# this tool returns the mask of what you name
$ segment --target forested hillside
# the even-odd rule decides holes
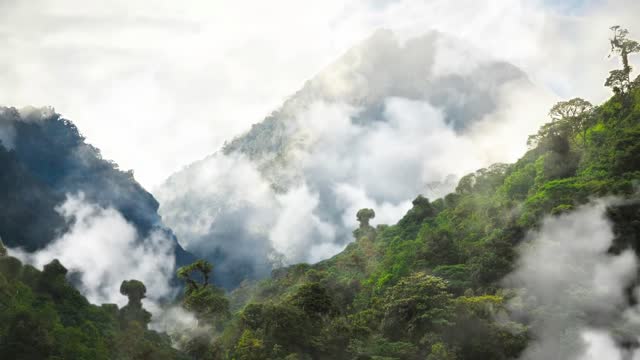
[[[361,225],[354,233],[356,240],[337,256],[314,265],[301,264],[274,271],[272,278],[254,285],[246,283],[231,294],[231,302],[235,315],[214,342],[224,350],[217,356],[236,359],[514,359],[520,356],[529,342],[536,341],[534,314],[550,311],[545,303],[531,298],[502,280],[517,267],[519,251],[530,234],[540,229],[546,217],[564,219],[590,200],[610,196],[628,200],[607,206],[607,217],[611,222],[615,240],[605,252],[613,257],[629,249],[640,255],[640,206],[637,196],[640,175],[640,80],[629,81],[630,68],[611,71],[620,81],[607,80],[616,95],[602,105],[594,106],[579,98],[556,104],[549,113],[551,120],[529,139],[530,150],[515,164],[496,164],[463,177],[454,192],[440,199],[432,200],[419,196],[414,200],[412,209],[395,225],[369,225],[375,217],[375,209],[363,209],[357,215]],[[573,358],[580,355],[580,338],[567,321],[562,341],[566,348],[556,349],[556,358]],[[619,328],[616,340],[632,349],[633,332]],[[621,288],[628,288],[625,304],[636,304],[632,290],[637,279],[635,275]],[[552,309],[562,316],[578,310],[568,307]],[[597,295],[579,287],[573,290],[588,298]],[[564,259],[578,263],[581,259]],[[543,261],[535,266],[546,267]],[[512,304],[522,304],[518,310]]]

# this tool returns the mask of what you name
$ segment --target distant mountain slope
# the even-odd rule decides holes
[[[283,190],[300,182],[300,173],[297,155],[301,152],[313,152],[313,143],[320,134],[308,133],[319,130],[316,125],[310,128],[306,122],[324,119],[305,119],[315,104],[346,104],[355,108],[350,115],[352,123],[366,128],[379,126],[381,122],[388,122],[389,100],[394,98],[427,103],[437,108],[444,123],[457,133],[464,133],[497,109],[505,85],[520,82],[526,86],[530,85],[526,76],[520,69],[508,63],[486,59],[457,43],[457,39],[433,32],[401,42],[391,30],[379,30],[359,45],[354,47],[332,64],[304,84],[303,88],[286,100],[282,106],[260,122],[253,125],[248,132],[235,138],[224,146],[223,153],[227,155],[240,154],[257,163],[261,172],[277,190]],[[463,65],[452,65],[450,57]]]
[[[506,62],[497,61],[477,60],[478,55],[467,49],[449,49],[458,57],[468,56],[457,60],[464,63],[464,68],[457,68],[442,62],[447,61],[437,51],[444,51],[448,46],[463,47],[455,44],[456,39],[434,32],[401,43],[391,30],[379,30],[361,44],[351,49],[339,59],[306,83],[303,88],[292,96],[277,110],[261,122],[254,125],[247,133],[236,138],[224,147],[224,153],[241,152],[254,159],[284,152],[295,138],[285,131],[287,122],[292,120],[317,101],[345,103],[363,108],[354,121],[364,123],[381,120],[385,107],[385,99],[392,97],[427,101],[443,109],[444,120],[458,132],[462,132],[497,108],[498,93],[501,86],[511,81],[520,80],[526,81],[526,76],[520,69]]]
[[[11,248],[19,247],[29,252],[42,249],[68,230],[70,224],[56,208],[62,204],[68,195],[84,194],[86,201],[104,208],[113,208],[120,212],[126,221],[134,225],[141,238],[145,238],[152,231],[162,231],[173,242],[178,263],[188,262],[193,258],[180,247],[170,230],[163,225],[157,211],[159,206],[155,198],[136,182],[132,173],[119,170],[116,164],[102,158],[99,150],[86,142],[73,123],[63,118],[51,109],[24,109],[19,111],[14,108],[1,107],[0,112],[0,219],[0,238]]]
[[[168,179],[155,193],[161,204],[160,213],[188,250],[208,258],[216,264],[220,282],[235,287],[243,278],[265,276],[275,264],[321,260],[338,252],[351,240],[352,214],[360,207],[377,207],[379,222],[397,221],[411,206],[411,201],[419,192],[429,196],[443,195],[455,186],[455,176],[502,159],[510,150],[504,144],[514,140],[491,142],[494,155],[487,155],[479,147],[478,134],[487,133],[513,119],[504,113],[512,94],[535,89],[523,72],[511,64],[486,58],[456,39],[434,32],[402,42],[391,31],[381,30],[348,52],[309,81],[277,110],[242,135],[227,143],[221,151],[188,166]],[[519,118],[527,129],[533,131],[537,125],[525,118]]]

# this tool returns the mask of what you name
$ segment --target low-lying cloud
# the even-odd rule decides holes
[[[105,208],[86,201],[83,194],[69,195],[65,201],[56,210],[71,224],[68,231],[53,241],[43,249],[34,253],[27,253],[17,249],[11,249],[12,255],[39,268],[56,258],[70,271],[70,277],[76,281],[78,289],[93,303],[115,303],[122,306],[128,301],[120,294],[119,289],[123,280],[136,279],[142,281],[147,288],[147,295],[150,301],[156,301],[174,295],[176,290],[170,284],[175,268],[174,243],[161,232],[153,232],[146,238],[141,238],[134,226],[125,220],[121,214],[112,208]]]
[[[527,97],[533,107],[551,103],[551,99],[525,81],[517,81],[505,85],[497,91],[496,110],[477,120],[464,131],[457,131],[446,119],[443,108],[426,101],[399,97],[390,97],[382,100],[382,111],[364,114],[366,109],[343,102],[317,101],[285,121],[288,144],[282,152],[268,154],[260,160],[251,160],[243,153],[217,153],[173,176],[156,194],[161,204],[160,212],[165,223],[173,228],[186,250],[209,258],[216,264],[218,276],[225,278],[228,267],[234,267],[238,261],[252,265],[244,275],[263,277],[275,266],[300,262],[317,262],[338,253],[353,239],[351,233],[357,226],[355,215],[360,208],[374,208],[377,214],[374,224],[393,224],[410,209],[412,200],[420,193],[434,199],[455,189],[458,177],[493,163],[513,161],[524,152],[526,135],[533,132],[544,119],[544,114],[534,110],[516,115],[515,102]]]
[[[512,65],[488,57],[456,38],[432,31],[403,41],[393,31],[381,30],[351,50],[308,82],[278,110],[246,134],[232,141],[224,150],[191,165],[174,175],[156,191],[163,221],[175,231],[182,245],[191,252],[208,258],[216,264],[219,279],[225,284],[237,284],[245,276],[266,276],[274,265],[323,260],[337,253],[353,240],[352,231],[357,225],[355,214],[362,207],[374,208],[377,214],[374,224],[394,224],[410,209],[412,201],[419,193],[433,199],[454,190],[458,177],[493,163],[515,161],[526,149],[526,138],[543,122],[554,98],[531,83],[522,71]],[[466,68],[455,64],[462,58],[468,58]]]
[[[531,234],[528,240],[520,248],[521,257],[514,272],[506,278],[505,285],[522,289],[520,295],[509,303],[514,314],[528,318],[533,338],[522,355],[522,360],[571,359],[581,360],[610,359],[618,360],[639,358],[640,354],[637,350],[638,337],[636,329],[640,326],[639,307],[629,303],[627,288],[632,286],[638,271],[638,262],[635,254],[630,248],[614,255],[608,252],[614,239],[613,227],[606,215],[607,206],[619,204],[620,200],[606,199],[584,206],[569,214],[546,219],[539,230]]]

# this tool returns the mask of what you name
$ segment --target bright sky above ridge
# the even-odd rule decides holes
[[[436,0],[432,1],[334,1],[312,2],[292,0],[263,1],[193,1],[187,6],[178,2],[155,1],[134,3],[119,0],[89,4],[78,0],[20,2],[0,0],[0,45],[4,49],[0,62],[0,104],[7,106],[51,106],[77,124],[87,139],[125,169],[134,169],[137,179],[146,187],[153,188],[176,170],[217,150],[223,142],[240,133],[275,109],[307,80],[349,48],[379,28],[391,28],[405,34],[416,34],[435,29],[451,34],[494,57],[509,61],[525,70],[533,82],[559,97],[580,96],[596,101],[603,100],[608,90],[595,86],[603,82],[610,65],[606,60],[608,27],[619,22],[636,34],[640,4],[632,0],[566,1],[517,0],[511,1]]]

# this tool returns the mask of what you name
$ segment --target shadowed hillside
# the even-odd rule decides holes
[[[163,225],[157,212],[159,203],[135,180],[132,171],[121,171],[116,164],[102,158],[99,150],[86,142],[73,123],[51,109],[38,109],[32,108],[20,110],[5,107],[0,109],[0,200],[0,237],[8,247],[18,247],[30,252],[43,248],[68,230],[69,224],[57,209],[69,195],[83,194],[85,200],[105,208],[113,208],[120,212],[126,221],[133,224],[142,239],[157,229],[173,239],[177,261],[183,264],[192,258],[178,244],[170,230]]]

